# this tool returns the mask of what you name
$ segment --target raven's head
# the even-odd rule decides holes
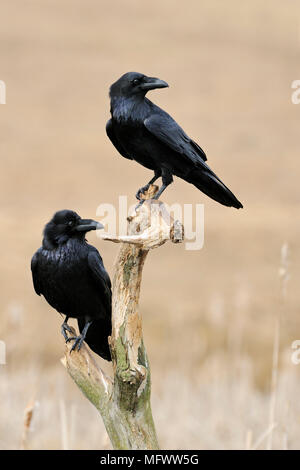
[[[52,249],[66,242],[71,238],[84,239],[86,232],[93,230],[104,228],[102,224],[90,219],[82,219],[76,212],[69,210],[62,210],[55,213],[51,220],[45,225],[44,233],[43,246],[48,249]]]
[[[110,98],[121,96],[125,97],[138,96],[145,96],[148,91],[159,88],[164,88],[169,86],[165,81],[152,77],[148,77],[144,74],[133,72],[128,72],[119,78],[116,82],[111,85],[110,90]]]

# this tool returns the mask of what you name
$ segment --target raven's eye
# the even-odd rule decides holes
[[[74,221],[70,220],[67,224],[69,226],[73,226],[74,225]]]
[[[139,79],[135,79],[132,81],[133,85],[138,85],[139,83]]]

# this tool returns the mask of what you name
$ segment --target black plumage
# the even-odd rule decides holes
[[[120,154],[125,158],[134,160],[149,169],[154,171],[154,176],[148,184],[138,190],[136,197],[141,200],[141,195],[157,178],[162,177],[162,185],[154,198],[158,198],[167,186],[173,182],[173,175],[177,176],[194,185],[200,190],[211,198],[224,205],[239,208],[243,207],[235,196],[209,167],[206,162],[207,158],[201,147],[187,135],[171,116],[145,97],[146,93],[150,90],[167,87],[167,83],[156,78],[148,77],[140,73],[130,72],[124,75],[110,87],[111,113],[111,119],[107,122],[106,131],[108,136]]]
[[[34,288],[38,295],[42,294],[50,305],[66,317],[61,329],[65,339],[69,341],[65,330],[71,331],[67,323],[68,318],[77,318],[80,332],[79,337],[71,337],[74,341],[73,349],[80,348],[84,339],[91,349],[106,360],[111,360],[108,342],[108,337],[111,333],[111,282],[109,276],[104,267],[102,259],[97,249],[85,241],[85,234],[89,231],[104,227],[100,224],[90,219],[82,219],[75,212],[68,210],[63,210],[56,213],[51,220],[45,227],[42,245],[32,257],[31,265]]]

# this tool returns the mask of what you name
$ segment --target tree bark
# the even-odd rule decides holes
[[[173,220],[162,202],[151,199],[157,190],[157,186],[152,185],[144,196],[147,201],[128,218],[128,235],[117,237],[103,236],[103,239],[122,244],[115,263],[112,287],[112,335],[109,339],[113,366],[113,378],[108,377],[98,366],[93,355],[85,343],[80,350],[71,352],[72,342],[66,343],[66,353],[62,361],[68,372],[81,390],[100,413],[114,449],[159,449],[150,403],[151,383],[150,368],[142,335],[142,319],[138,307],[143,266],[149,250],[160,246],[170,239],[173,243],[183,242],[183,229],[179,222]]]

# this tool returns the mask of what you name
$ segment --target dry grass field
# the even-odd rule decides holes
[[[0,106],[1,197],[0,214],[1,233],[0,256],[0,338],[7,346],[7,365],[0,365],[0,449],[15,449],[21,447],[24,409],[33,399],[35,406],[25,445],[31,449],[93,449],[110,448],[105,430],[96,412],[67,375],[60,362],[64,348],[60,330],[61,318],[33,291],[30,269],[31,255],[40,246],[43,226],[57,209],[70,208],[85,217],[96,217],[96,209],[102,202],[118,205],[118,195],[127,195],[130,203],[134,203],[134,194],[151,176],[148,170],[119,156],[105,135],[105,124],[109,116],[108,87],[124,72],[134,70],[166,80],[171,88],[152,92],[149,98],[166,109],[206,151],[209,164],[245,205],[240,211],[220,206],[183,181],[178,180],[164,193],[163,200],[168,203],[205,203],[205,244],[201,251],[187,251],[184,245],[167,245],[149,254],[144,271],[140,308],[143,314],[144,336],[151,364],[153,412],[162,449],[226,449],[265,448],[270,445],[274,448],[300,449],[300,367],[291,362],[292,342],[300,338],[299,159],[299,127],[300,107],[291,102],[291,82],[299,78],[300,32],[300,7],[299,2],[218,0],[159,1],[47,0],[2,0],[0,10],[0,80],[6,81],[7,103]],[[118,246],[99,240],[92,232],[88,238],[102,253],[107,270],[111,273]],[[271,387],[273,347],[278,320],[280,327],[278,381],[272,406]],[[282,245],[288,243],[288,281],[279,276]],[[275,417],[270,420],[270,407]]]

